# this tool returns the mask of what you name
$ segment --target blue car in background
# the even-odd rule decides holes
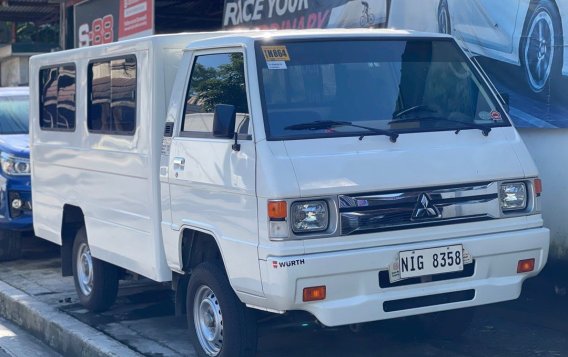
[[[33,234],[30,175],[29,146],[29,138],[28,134],[29,128],[29,93],[28,88],[0,88],[0,261],[16,259],[21,256],[23,236]]]

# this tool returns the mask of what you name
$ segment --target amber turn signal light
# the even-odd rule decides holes
[[[303,289],[303,301],[305,302],[323,300],[326,298],[326,286],[319,286],[315,287],[308,287]]]
[[[531,259],[521,260],[518,262],[517,273],[525,273],[533,271],[535,267],[535,259],[533,258]]]
[[[534,180],[534,188],[536,196],[540,196],[542,192],[542,183],[541,179],[538,178]]]
[[[285,219],[287,216],[287,205],[286,201],[269,201],[268,204],[268,215],[270,219]]]

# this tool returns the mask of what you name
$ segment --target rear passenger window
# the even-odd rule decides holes
[[[132,55],[121,58],[116,58],[91,62],[88,72],[89,76],[88,129],[92,132],[123,135],[130,135],[134,133],[136,128],[136,104],[137,82],[136,57]]]
[[[75,65],[70,64],[47,68],[40,69],[40,129],[45,130],[72,131],[75,129],[76,105],[76,70]]]

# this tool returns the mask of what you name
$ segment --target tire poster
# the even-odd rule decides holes
[[[568,0],[352,0],[226,0],[223,18],[223,28],[228,29],[249,28],[272,29],[347,28],[365,27],[406,29],[451,34],[468,54],[482,67],[499,91],[509,98],[510,108],[509,112],[517,127],[534,128],[568,128],[568,48],[564,39],[568,39]]]

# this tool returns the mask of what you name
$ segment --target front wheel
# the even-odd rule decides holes
[[[561,20],[555,5],[549,0],[539,0],[533,8],[525,27],[522,39],[520,56],[523,70],[530,90],[535,93],[543,93],[549,86],[551,75],[560,75],[561,69],[561,53],[563,44],[561,32]]]
[[[22,240],[23,236],[22,232],[5,230],[0,230],[0,261],[6,261],[19,259],[22,255]]]
[[[254,356],[256,352],[257,336],[257,330],[256,321],[252,310],[248,309],[237,297],[231,287],[224,271],[216,264],[206,262],[201,264],[193,270],[189,283],[186,303],[187,311],[187,321],[191,339],[198,356],[233,356],[237,357]]]
[[[73,246],[73,260],[72,264],[75,287],[81,304],[89,310],[93,312],[101,312],[106,310],[115,302],[118,290],[119,273],[118,268],[111,264],[92,257],[87,238],[86,230],[83,226],[77,233]]]

